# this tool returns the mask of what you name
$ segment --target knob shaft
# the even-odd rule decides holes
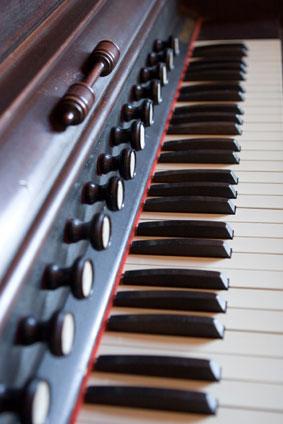
[[[179,55],[180,53],[180,48],[179,39],[178,37],[170,36],[167,40],[163,41],[159,39],[157,39],[154,43],[154,51],[158,52],[167,48],[171,48],[173,51],[175,56]]]
[[[133,179],[136,173],[136,155],[135,151],[130,148],[126,148],[117,156],[112,156],[107,154],[103,154],[98,158],[97,169],[98,174],[106,174],[112,171],[118,170],[122,177],[127,180]]]
[[[174,69],[174,54],[172,49],[171,48],[167,48],[164,50],[162,50],[158,52],[151,52],[148,56],[148,65],[152,66],[156,65],[161,62],[165,63],[167,70],[170,71]]]
[[[125,104],[123,107],[122,111],[122,115],[125,121],[130,121],[135,119],[139,119],[143,122],[145,126],[150,126],[152,125],[154,121],[153,116],[153,103],[150,99],[146,99],[136,104]]]
[[[110,178],[108,182],[104,185],[99,185],[90,181],[84,185],[82,198],[84,203],[92,204],[98,201],[105,200],[107,205],[110,210],[117,211],[121,210],[124,206],[124,194],[125,190],[124,183],[122,179],[116,176]]]
[[[102,250],[106,249],[110,245],[111,235],[111,221],[109,217],[103,213],[96,213],[93,217],[89,222],[84,223],[77,219],[74,219],[67,222],[65,229],[65,241],[69,243],[74,243],[83,240],[88,240],[93,248],[97,250]]]
[[[47,344],[52,354],[59,356],[65,356],[69,354],[73,347],[75,335],[75,323],[74,316],[68,312],[56,312],[48,321],[39,321],[33,316],[29,316],[20,321],[18,329],[18,344],[29,345],[39,342]]]
[[[58,265],[54,264],[47,266],[44,272],[43,279],[43,286],[48,289],[54,290],[60,287],[66,286],[70,286],[71,289],[74,296],[79,299],[84,299],[90,297],[93,291],[94,275],[94,268],[93,263],[91,259],[85,259],[79,256],[70,267],[66,268],[60,268]]]
[[[86,117],[94,103],[95,97],[93,89],[94,84],[100,76],[106,76],[112,72],[118,62],[120,55],[119,48],[111,41],[105,40],[100,42],[99,42],[93,51],[89,59],[89,63],[91,66],[91,70],[85,79],[72,85],[64,96],[59,105],[59,109],[61,120],[65,126],[72,125],[76,125],[82,122]]]
[[[143,150],[145,146],[145,133],[144,124],[139,120],[135,120],[137,121],[133,121],[129,128],[116,127],[111,129],[111,141],[114,146],[125,143],[130,143],[133,149],[138,150]]]
[[[164,86],[168,84],[168,78],[166,65],[163,63],[159,63],[156,65],[142,68],[140,72],[140,78],[141,82],[147,82],[153,79],[157,79],[160,80],[162,86]]]
[[[51,391],[50,386],[46,380],[37,378],[33,378],[26,383],[22,388],[10,388],[0,384],[0,413],[13,413],[18,416],[21,422],[31,424],[42,424],[46,423],[50,407],[51,395]]]
[[[144,98],[150,98],[156,106],[162,102],[161,91],[161,83],[157,80],[153,80],[146,83],[135,85],[133,88],[133,98],[136,100],[140,100]]]

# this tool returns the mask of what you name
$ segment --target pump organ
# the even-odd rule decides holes
[[[272,4],[265,6],[266,16],[234,15],[221,6],[221,20],[216,23],[203,19],[212,11],[205,2],[151,1],[78,1],[49,1],[37,11],[36,2],[25,3],[19,20],[10,20],[17,6],[15,1],[3,9],[8,24],[2,34],[0,148],[1,213],[0,360],[0,423],[83,423],[240,422],[282,422],[283,369],[282,364],[282,279],[283,229],[282,84],[280,27],[272,16],[280,11]]]

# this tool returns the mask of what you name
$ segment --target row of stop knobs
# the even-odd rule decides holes
[[[167,41],[156,40],[154,44],[154,51],[149,54],[146,67],[142,68],[140,72],[140,83],[133,87],[131,95],[134,102],[123,106],[121,116],[126,125],[112,129],[110,137],[112,146],[129,143],[131,147],[126,147],[116,157],[104,153],[98,158],[97,167],[98,175],[119,171],[120,176],[111,176],[105,185],[99,185],[90,181],[85,184],[82,191],[82,203],[93,204],[98,201],[105,201],[109,210],[118,211],[124,207],[124,180],[134,179],[136,167],[136,151],[143,150],[145,146],[145,127],[153,125],[153,106],[162,103],[161,87],[168,83],[167,73],[174,68],[174,56],[179,54],[179,43],[177,38],[170,37]],[[35,343],[45,343],[54,356],[65,356],[71,353],[74,344],[76,327],[74,315],[70,312],[62,311],[57,311],[47,320],[40,320],[31,315],[21,320],[18,327],[16,337],[17,344],[24,345],[31,345]],[[0,384],[0,414],[10,412],[18,415],[22,422],[34,424],[46,422],[50,408],[51,396],[51,387],[46,380],[39,378],[32,378],[21,388],[10,388]],[[77,299],[86,299],[92,295],[94,282],[94,270],[93,261],[89,258],[78,257],[71,266],[64,268],[54,264],[47,266],[42,276],[42,288],[49,290],[54,290],[61,287],[68,286]],[[111,221],[109,216],[102,212],[95,214],[89,222],[82,222],[76,219],[68,221],[65,228],[65,242],[72,243],[87,239],[95,250],[104,250],[110,245],[111,235]],[[71,120],[78,117],[73,107],[67,108],[70,97],[70,91],[63,109],[65,124],[79,124]],[[101,57],[105,48],[113,47],[110,42],[100,42],[92,54],[94,58],[97,51]],[[111,71],[111,55],[108,51],[108,71]],[[119,56],[112,55],[112,59],[118,60]]]

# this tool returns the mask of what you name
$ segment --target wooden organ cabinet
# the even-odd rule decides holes
[[[159,424],[163,423],[232,424],[281,424],[283,420],[283,118],[280,2],[241,1],[115,0],[12,0],[1,2],[0,57],[0,366],[0,424],[22,423],[27,424]]]

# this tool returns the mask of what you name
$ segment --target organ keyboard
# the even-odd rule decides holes
[[[236,423],[240,422],[280,424],[283,416],[283,327],[283,263],[283,148],[282,49],[277,19],[268,17],[283,12],[278,4],[261,5],[258,12],[232,4],[212,9],[204,1],[133,0],[126,5],[124,0],[49,1],[39,7],[40,1],[30,0],[19,21],[13,18],[0,34],[1,77],[0,156],[1,205],[0,224],[0,424],[61,424],[70,423],[85,424]],[[16,0],[3,8],[7,20],[19,8]]]
[[[242,83],[246,96],[241,103],[243,114],[242,134],[235,137],[241,147],[239,163],[210,163],[209,159],[186,163],[185,154],[190,148],[169,149],[178,140],[200,140],[210,137],[208,150],[213,151],[213,142],[221,135],[207,130],[203,136],[185,130],[178,134],[178,123],[169,126],[169,133],[165,139],[166,153],[161,153],[137,228],[137,234],[132,242],[132,248],[137,241],[145,243],[128,255],[124,270],[126,276],[118,288],[108,323],[109,327],[103,337],[94,371],[89,377],[87,394],[94,388],[109,387],[109,397],[97,394],[97,405],[84,405],[78,423],[126,423],[197,422],[236,423],[240,422],[278,423],[282,421],[282,275],[282,189],[281,174],[283,170],[282,151],[282,89],[281,48],[279,40],[243,40],[248,49],[246,78]],[[237,194],[228,196],[236,207],[236,211],[215,213],[206,204],[199,213],[190,212],[190,201],[184,211],[186,188],[177,200],[178,206],[161,204],[151,208],[150,200],[156,196],[170,196],[172,201],[187,180],[184,173],[177,178],[172,178],[172,172],[187,170],[232,170],[240,179],[234,187]],[[185,256],[184,237],[209,237],[208,229],[200,234],[196,228],[192,236],[188,227],[160,229],[159,222],[184,223],[184,220],[211,223],[224,222],[232,227],[234,234],[220,235],[232,249],[231,257],[221,258],[216,250],[209,259],[202,245],[198,255],[195,247]],[[124,408],[132,403],[131,393],[124,393],[128,398],[122,403],[117,393],[110,391],[117,386],[160,388],[169,391],[156,399],[153,412]],[[181,337],[181,321],[173,325],[174,315],[189,317],[215,317],[225,328],[225,334],[216,325],[216,334],[203,334],[200,326],[191,337]],[[219,290],[212,290],[210,285],[198,287],[198,280],[190,286],[190,276],[175,279],[172,271],[181,270],[222,271],[229,280],[229,286],[224,286]],[[194,402],[199,414],[184,414],[191,400],[188,398],[181,414],[161,411],[157,409],[178,410],[178,402],[169,392],[173,389],[206,392],[219,400],[218,412],[212,400]],[[188,364],[184,365],[179,375],[170,361],[173,357],[177,363],[185,358],[213,361],[210,365],[213,375],[186,375]],[[185,301],[188,292],[192,295],[217,294],[219,303],[211,304],[203,299],[203,305]],[[176,101],[171,122],[183,112],[191,106],[199,103]],[[163,254],[161,244],[151,251],[150,241],[162,241],[165,237],[173,242],[171,250]],[[142,362],[145,357],[156,356],[151,368],[131,364],[131,359],[137,357],[137,362]],[[118,322],[115,328],[113,318],[132,314],[137,319],[132,323]],[[233,43],[226,40],[212,41],[197,42],[195,48],[223,43],[229,47]],[[158,329],[154,319],[148,324],[139,322],[152,314],[157,316]],[[179,158],[166,156],[169,163],[164,163],[164,155],[171,151],[180,153]],[[182,82],[181,87],[195,87],[203,82]],[[165,354],[168,362],[163,372],[158,372]],[[161,194],[156,186],[166,184],[167,192]],[[189,122],[184,114],[180,126]],[[207,196],[216,196],[212,186]],[[209,98],[211,109],[218,103]],[[164,313],[169,317],[161,328]],[[86,395],[87,404],[92,402],[91,396]],[[166,272],[170,273],[163,288]],[[216,414],[208,417],[200,412]],[[136,401],[138,407],[142,408],[142,402]],[[193,59],[188,68],[198,61]],[[148,396],[141,391],[140,398]],[[151,227],[141,226],[151,222]],[[177,253],[177,241],[181,247]],[[178,180],[170,191],[170,186]],[[113,405],[107,407],[103,403]]]

